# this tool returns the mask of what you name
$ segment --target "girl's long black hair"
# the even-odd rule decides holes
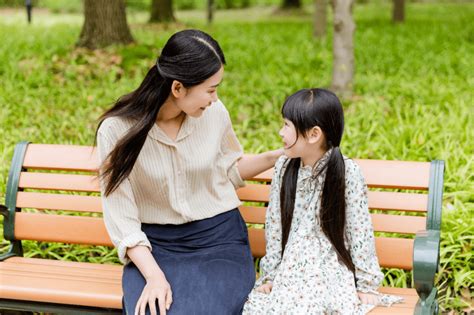
[[[133,127],[120,139],[101,166],[101,176],[106,180],[105,195],[111,194],[131,172],[149,132],[155,123],[160,109],[170,93],[173,80],[177,80],[186,87],[191,87],[201,83],[219,71],[225,63],[225,57],[219,45],[210,35],[198,30],[183,30],[171,36],[163,48],[161,54],[153,67],[149,70],[140,86],[134,91],[121,97],[115,104],[100,117],[99,125],[96,131],[96,137],[100,126],[104,120],[110,117],[120,117],[126,119],[131,119],[134,123]]]
[[[344,126],[344,118],[342,105],[335,94],[327,90],[315,88],[317,89],[303,89],[288,97],[282,108],[282,116],[293,123],[299,136],[305,136],[307,131],[316,126],[320,127],[325,136],[327,150],[332,149],[327,163],[323,169],[326,168],[326,175],[322,190],[321,203],[321,210],[319,216],[319,220],[323,231],[335,249],[340,260],[353,272],[355,271],[351,256],[345,245],[344,235],[346,220],[345,186],[345,166],[343,157],[339,147],[342,138]],[[296,158],[289,161],[283,176],[280,198],[282,233],[282,256],[288,239],[294,210],[298,171],[300,166],[300,159]]]

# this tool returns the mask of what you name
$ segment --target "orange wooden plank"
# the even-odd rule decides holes
[[[430,163],[426,162],[398,161],[381,160],[355,159],[354,160],[361,168],[367,184],[369,187],[378,188],[395,188],[406,189],[427,190],[429,185]],[[271,181],[273,174],[273,169],[271,169],[255,176],[255,180],[264,181]]]
[[[96,245],[113,246],[105,227],[103,219],[99,218],[76,216],[55,215],[32,213],[26,213],[18,212],[15,216],[15,238],[22,240],[33,240],[49,242],[58,242],[78,244]]]
[[[267,202],[269,197],[270,187],[269,185],[255,184],[247,184],[246,186],[238,189],[237,193],[239,197],[242,201],[259,202]]]
[[[63,210],[68,211],[91,212],[102,212],[101,197],[91,196],[56,194],[47,193],[25,192],[18,192],[17,199],[17,207],[22,208],[31,208],[43,210]]]
[[[381,237],[375,237],[377,255],[378,257],[380,266],[390,268],[399,268],[407,270],[413,270],[413,248],[414,240],[412,239],[391,238]]]
[[[100,192],[99,182],[97,176],[93,175],[60,174],[51,173],[27,172],[23,172],[20,174],[19,187],[24,188],[48,190],[80,191],[81,192]]]
[[[249,228],[248,231],[249,240],[252,253],[253,256],[257,258],[262,257],[265,255],[265,230],[263,229]]]
[[[412,211],[415,212],[426,212],[428,204],[428,195],[426,194],[406,193],[394,192],[368,191],[369,209],[388,210]]]
[[[95,148],[90,146],[65,145],[45,144],[29,144],[26,153],[23,164],[23,168],[34,169],[63,170],[78,171],[85,171],[96,172],[98,168],[98,158]]]
[[[121,309],[121,300],[122,296],[121,281],[122,266],[109,266],[89,263],[63,262],[58,263],[48,259],[46,264],[42,263],[26,263],[18,264],[16,259],[9,259],[0,263],[0,272],[2,276],[0,283],[0,296],[5,299],[11,299],[53,303],[111,308]],[[31,262],[36,259],[30,259]]]
[[[239,209],[242,216],[246,223],[255,224],[264,224],[265,222],[265,217],[266,209],[265,207],[245,206],[240,206]]]
[[[361,167],[365,180],[369,187],[393,188],[408,189],[414,189],[427,190],[429,185],[430,163],[426,162],[397,161],[379,160],[355,159],[354,161]]]
[[[412,234],[416,234],[418,231],[426,229],[426,217],[412,216],[393,215],[381,214],[371,214],[372,223],[375,231],[383,232],[387,232]]]

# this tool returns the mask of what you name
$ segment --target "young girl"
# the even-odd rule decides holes
[[[367,189],[361,172],[356,163],[341,154],[340,146],[344,125],[343,109],[338,99],[332,92],[321,89],[303,89],[288,98],[282,108],[284,125],[279,134],[283,139],[285,156],[280,157],[276,163],[266,221],[266,256],[260,261],[261,274],[244,307],[244,314],[365,314],[377,304],[388,305],[401,299],[396,297],[378,294],[377,290],[383,278],[376,255],[373,231],[367,203]]]
[[[184,30],[173,35],[162,49],[160,57],[136,90],[120,98],[114,106],[102,115],[97,135],[99,157],[102,164],[100,168],[104,221],[112,241],[117,248],[120,260],[125,264],[122,278],[124,314],[239,314],[255,281],[252,257],[249,249],[246,226],[237,208],[240,204],[235,189],[243,185],[243,181],[271,167],[282,152],[276,150],[245,158],[233,129],[228,112],[217,96],[217,89],[223,79],[225,59],[221,48],[211,36],[198,30]]]

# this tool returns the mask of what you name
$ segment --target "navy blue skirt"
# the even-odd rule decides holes
[[[255,272],[248,240],[247,228],[237,208],[210,218],[179,225],[142,224],[142,229],[152,244],[152,254],[165,275],[171,287],[173,294],[173,302],[167,314],[175,315],[180,314],[186,315],[193,314],[218,314],[226,315],[241,314],[243,306],[255,282]],[[122,282],[123,294],[124,314],[134,314],[135,307],[145,285],[145,280],[136,266],[132,262],[124,267]],[[149,314],[148,306],[145,313]],[[157,304],[157,312],[160,312]]]

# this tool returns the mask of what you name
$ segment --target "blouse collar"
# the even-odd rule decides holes
[[[181,126],[177,136],[175,140],[173,140],[155,123],[149,132],[148,135],[155,140],[159,141],[165,144],[173,146],[178,142],[184,139],[190,135],[194,130],[197,123],[197,118],[192,117],[188,115],[186,115]]]

